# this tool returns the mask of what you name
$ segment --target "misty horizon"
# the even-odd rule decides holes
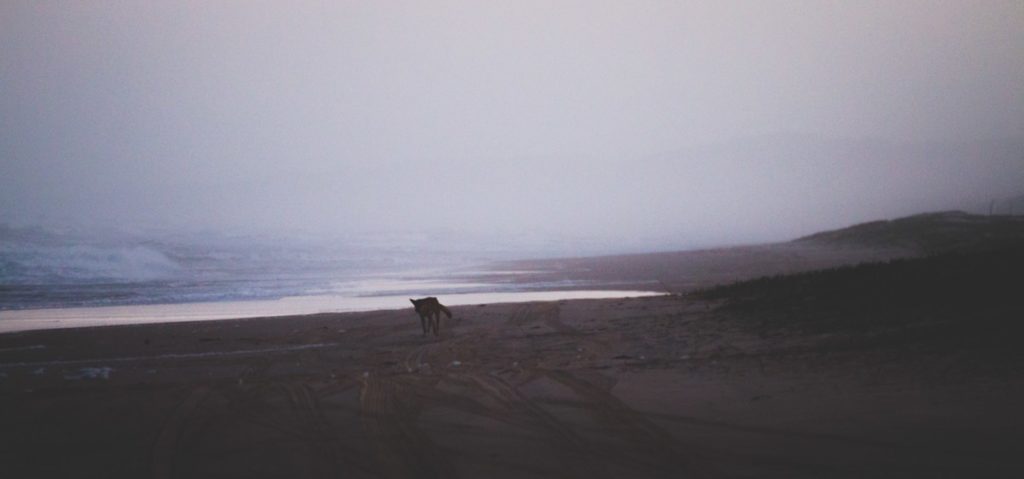
[[[780,241],[861,222],[940,210],[983,211],[989,201],[1020,196],[1024,188],[1024,13],[1015,2],[939,5],[929,2],[823,5],[787,2],[600,5],[587,2],[488,4],[448,2],[414,5],[238,4],[75,5],[40,2],[8,2],[0,7],[0,222],[16,226],[327,238],[422,234],[471,249],[501,240],[522,251],[556,253],[638,252]]]

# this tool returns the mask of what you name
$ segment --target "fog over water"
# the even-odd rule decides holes
[[[0,221],[10,226],[178,233],[192,235],[265,235],[298,238],[399,238],[414,244],[450,242],[446,250],[500,250],[532,255],[658,250],[781,240],[862,221],[937,209],[978,208],[991,199],[1024,194],[1024,6],[1018,1],[523,2],[60,2],[7,0],[0,7]],[[138,251],[139,260],[164,268],[163,260]]]

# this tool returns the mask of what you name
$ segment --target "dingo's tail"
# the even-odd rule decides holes
[[[439,304],[438,305],[440,309],[449,319],[453,317],[449,309],[443,305]]]

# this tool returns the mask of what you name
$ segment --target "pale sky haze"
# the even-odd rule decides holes
[[[6,0],[0,4],[0,223],[152,224],[168,228],[279,232],[399,231],[442,226],[456,232],[503,231],[560,237],[588,236],[624,244],[646,237],[652,247],[779,240],[863,220],[981,204],[990,198],[1024,194],[1024,1],[645,1],[381,2],[235,1],[71,2]]]

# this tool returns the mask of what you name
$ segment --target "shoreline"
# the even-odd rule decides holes
[[[683,294],[699,289],[738,280],[910,256],[910,251],[900,249],[838,248],[787,243],[773,244],[673,252],[496,262],[467,271],[425,275],[412,273],[362,279],[346,285],[346,293],[291,296],[282,298],[223,301],[0,310],[0,335],[20,331],[189,321],[241,319],[346,312],[404,309],[408,298],[436,296],[449,305]]]
[[[1024,442],[1022,357],[1015,342],[1020,306],[997,273],[1020,264],[1019,256],[996,251],[953,261],[940,257],[756,281],[703,294],[658,294],[644,297],[457,304],[453,297],[437,294],[453,314],[441,319],[440,336],[426,335],[406,297],[395,298],[401,309],[254,318],[221,320],[24,331],[0,335],[0,444],[0,462],[16,477],[356,477],[870,477],[883,473],[904,477],[1018,477],[1024,473],[1014,446]],[[593,260],[584,269],[603,278],[641,277],[645,267],[678,268],[676,277],[706,284],[725,274],[772,273],[793,249],[752,258],[751,251]],[[908,296],[875,309],[858,309],[876,294],[855,281],[876,282],[872,271],[888,272],[877,287]],[[905,280],[908,271],[960,271],[971,275],[934,275],[935,285]],[[810,254],[796,258],[798,267],[824,259]],[[879,318],[890,320],[869,328],[849,327]],[[934,285],[945,293],[922,303]],[[973,286],[971,295],[957,300],[959,288]]]
[[[8,310],[0,312],[0,334],[40,330],[186,322],[235,320],[259,318],[304,316],[319,314],[383,311],[407,309],[408,295],[356,296],[317,295],[280,298],[276,300],[264,300],[110,306]],[[444,304],[451,306],[486,304],[511,304],[527,302],[584,299],[610,299],[664,295],[664,292],[632,290],[556,290],[552,291],[504,291],[448,294],[441,297]]]

